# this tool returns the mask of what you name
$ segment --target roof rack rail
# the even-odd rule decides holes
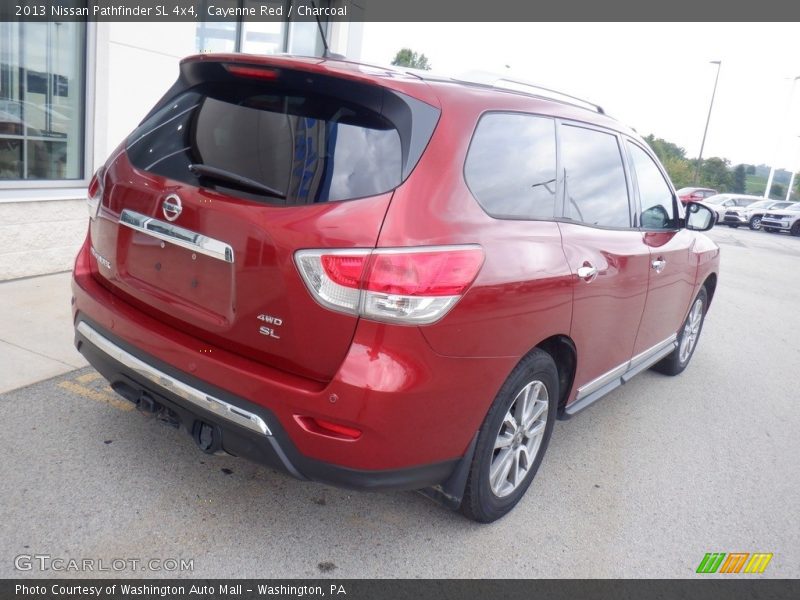
[[[501,84],[505,83],[525,88],[530,88],[550,94],[554,95],[553,99],[558,101],[559,97],[568,99],[565,103],[573,104],[577,102],[601,114],[606,114],[602,106],[579,97],[555,90],[523,80],[501,77],[495,81],[493,87],[504,89],[509,89]],[[531,95],[541,96],[537,92]],[[525,90],[515,90],[511,88],[514,91],[521,91],[525,92]],[[550,98],[550,96],[545,97]]]
[[[443,81],[489,87],[496,89],[520,93],[539,98],[551,100],[590,110],[605,115],[606,113],[602,106],[579,97],[545,87],[525,80],[508,77],[502,74],[478,71],[471,71],[460,77],[452,77],[429,74],[415,70],[411,74],[419,76],[424,79]]]

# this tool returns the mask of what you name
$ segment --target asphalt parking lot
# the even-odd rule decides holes
[[[558,422],[545,461],[528,495],[510,515],[491,525],[477,525],[415,493],[356,493],[299,481],[232,457],[206,456],[197,450],[187,435],[140,414],[109,390],[90,367],[0,395],[0,409],[5,455],[0,464],[0,577],[92,575],[39,570],[15,571],[16,555],[42,554],[69,559],[193,559],[193,572],[119,571],[118,576],[271,577],[691,577],[706,552],[769,552],[775,554],[763,577],[800,577],[800,284],[800,238],[719,226],[708,234],[722,247],[722,274],[692,365],[675,379],[647,371],[570,421]]]

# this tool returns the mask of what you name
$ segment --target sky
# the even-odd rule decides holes
[[[710,61],[721,60],[719,80],[703,157],[726,157],[733,163],[772,164],[789,169],[800,169],[800,80],[791,95],[792,80],[800,74],[800,26],[796,23],[444,23],[365,23],[361,61],[387,65],[402,46],[427,55],[434,71],[457,75],[472,71],[489,71],[532,82],[581,97],[602,105],[608,114],[637,130],[642,135],[652,134],[684,147],[689,157],[698,156],[717,69]]]

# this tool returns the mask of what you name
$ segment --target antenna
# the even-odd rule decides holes
[[[311,3],[312,7],[314,10],[315,19],[317,24],[321,39],[324,47],[323,58],[331,58],[342,59],[346,58],[345,56],[333,53],[330,52],[326,37],[320,20],[315,2],[312,0]]]

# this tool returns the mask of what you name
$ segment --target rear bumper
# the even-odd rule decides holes
[[[230,454],[281,470],[299,479],[306,479],[350,488],[367,489],[420,489],[447,481],[460,461],[453,460],[410,468],[390,470],[367,470],[351,469],[311,459],[299,453],[271,411],[182,373],[152,357],[145,356],[86,319],[81,317],[76,326],[75,345],[87,361],[110,382],[111,386],[128,400],[139,401],[143,395],[155,405],[169,409],[188,433],[195,438],[201,424],[217,427],[219,448]]]
[[[322,382],[299,377],[207,343],[185,332],[164,324],[115,295],[95,279],[87,243],[77,257],[73,279],[73,314],[78,348],[110,382],[135,383],[136,389],[161,399],[178,414],[190,432],[195,421],[205,421],[221,426],[226,451],[280,468],[296,476],[348,487],[412,489],[443,482],[466,454],[498,390],[519,359],[514,357],[445,357],[433,351],[418,328],[389,326],[361,320],[349,351],[331,382]],[[298,415],[331,421],[359,429],[363,434],[356,440],[343,440],[307,430],[296,421]],[[139,361],[159,371],[146,377],[137,362],[121,361],[118,352],[97,338],[92,343],[87,327]],[[203,396],[211,396],[221,402],[206,401]],[[263,435],[261,421],[271,435]],[[186,394],[198,396],[199,401],[192,401]],[[168,382],[160,372],[175,380]]]

